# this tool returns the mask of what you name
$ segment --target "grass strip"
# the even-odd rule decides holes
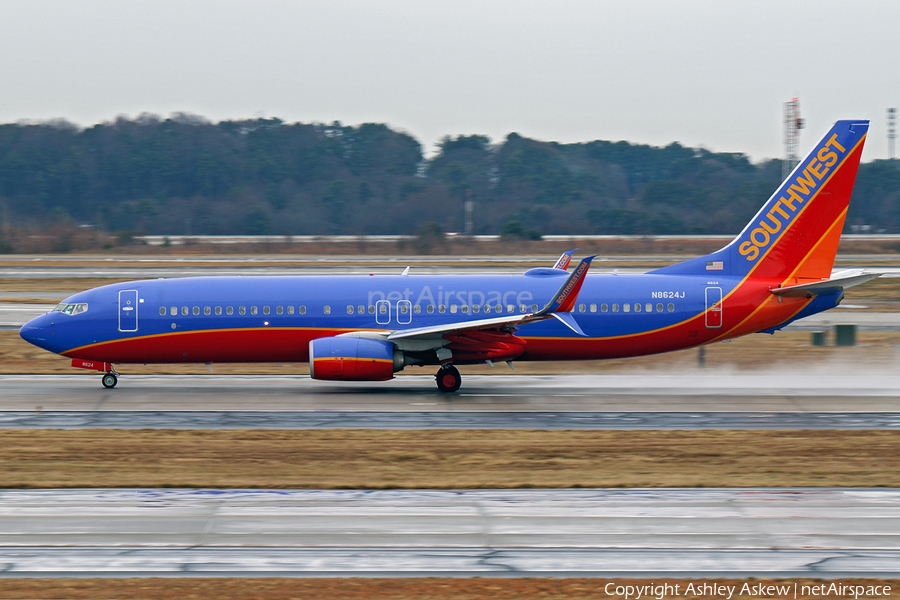
[[[10,488],[127,487],[367,489],[404,488],[450,488],[691,487],[900,486],[900,431],[868,430],[770,431],[724,430],[694,431],[386,430],[95,430],[0,430],[0,486]]]

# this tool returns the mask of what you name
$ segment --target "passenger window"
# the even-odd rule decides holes
[[[597,304],[593,303],[591,303],[590,306],[590,312],[592,313],[596,313],[597,311]]]
[[[507,311],[508,313],[512,313],[515,312],[515,305],[511,304],[508,304],[507,307]]]
[[[205,306],[203,310],[204,311],[204,315],[208,315],[207,316],[211,314],[211,309],[209,306]]]
[[[383,304],[379,304],[379,314],[383,315],[387,314],[387,304],[385,303],[381,303]]]
[[[491,306],[489,305],[485,305],[484,308],[484,312],[486,313],[490,313],[491,311]]]
[[[276,309],[276,314],[279,315],[283,315],[284,311],[284,308],[281,306],[277,306]]]
[[[674,312],[675,308],[674,304],[672,303],[668,303],[667,307],[667,311],[670,312]]]
[[[187,316],[189,313],[189,308],[185,306],[183,306],[181,310],[183,316]]]
[[[357,313],[361,315],[364,314],[366,310],[364,305],[358,305],[357,308]]]
[[[623,312],[627,313],[630,312],[631,305],[627,303],[626,303],[624,304],[623,305]]]
[[[270,313],[270,307],[268,306],[264,306],[263,309],[263,314],[265,315],[269,315]]]
[[[250,314],[253,315],[257,315],[258,313],[258,308],[255,306],[251,306],[250,309]]]
[[[479,313],[480,311],[480,305],[473,305],[472,308],[473,313]]]
[[[656,312],[663,312],[663,304],[661,303],[657,303],[656,308]]]
[[[294,307],[295,306],[291,305],[287,307],[287,314],[289,315],[293,315],[294,313]]]
[[[601,311],[601,312],[605,313],[608,312],[608,304],[605,303],[600,305],[602,306],[600,307]]]
[[[580,303],[578,308],[579,312],[583,313],[586,312],[586,306],[584,303]]]
[[[532,313],[534,313],[538,311],[539,310],[538,305],[534,304],[532,304],[531,309]]]
[[[161,307],[160,306],[159,313],[161,316],[165,316],[166,314],[166,309],[165,307]]]
[[[331,313],[331,309],[330,305],[326,305],[323,307],[323,311],[326,315]]]
[[[192,311],[194,316],[196,316],[200,314],[200,309],[198,306],[194,306]]]
[[[619,311],[619,305],[614,303],[612,306],[612,312],[614,313],[618,313]]]
[[[347,314],[351,314],[350,315],[354,314],[354,308],[352,305],[348,305],[347,308]]]
[[[434,312],[434,305],[430,305],[429,303],[426,308],[426,312],[429,314],[433,314]]]
[[[245,315],[246,313],[246,309],[244,306],[240,306],[239,309],[239,315]]]
[[[174,306],[173,305],[170,309],[170,315],[172,316],[176,316],[178,313],[178,307]]]
[[[299,309],[299,314],[302,315],[306,314],[307,310],[305,306],[306,305],[300,305],[298,311]]]
[[[635,303],[634,306],[634,311],[637,312],[641,312],[641,304],[639,303]]]
[[[502,313],[503,309],[503,307],[501,304],[497,304],[494,308],[494,311],[499,314]]]
[[[653,307],[652,303],[646,303],[645,308],[646,312],[652,312],[653,308]]]
[[[523,313],[527,312],[527,306],[524,304],[520,304],[519,306],[519,310],[522,314]]]
[[[404,303],[400,304],[399,305],[400,313],[405,315],[409,312],[408,304]]]
[[[222,309],[220,306],[216,306],[218,307],[215,307],[215,313],[217,316],[221,316],[222,314]]]
[[[375,313],[375,309],[374,305],[369,305],[368,308],[368,312],[369,314],[373,314]]]
[[[230,316],[233,315],[233,307],[229,306],[226,309],[226,314]]]
[[[450,313],[455,314],[457,311],[457,305],[450,305]]]
[[[444,314],[446,311],[446,305],[442,304],[440,304],[438,308],[438,310],[440,314]]]
[[[461,311],[463,314],[467,314],[469,309],[468,305],[461,305]]]

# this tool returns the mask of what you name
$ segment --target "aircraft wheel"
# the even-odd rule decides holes
[[[450,365],[450,366],[441,368],[436,375],[436,382],[438,387],[441,391],[450,393],[458,390],[461,384],[461,376],[458,370],[455,366]]]
[[[102,385],[106,388],[114,388],[117,383],[117,378],[115,374],[111,373],[107,373],[101,378]]]

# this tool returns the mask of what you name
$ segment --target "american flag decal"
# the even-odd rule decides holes
[[[706,261],[706,271],[717,270],[723,270],[724,266],[722,261]]]

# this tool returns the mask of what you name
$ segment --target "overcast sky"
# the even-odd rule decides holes
[[[0,122],[62,118],[87,126],[123,114],[191,112],[216,120],[265,116],[305,122],[383,122],[414,135],[429,153],[443,135],[482,133],[499,142],[512,130],[528,137],[566,142],[606,139],[665,145],[673,141],[717,151],[747,152],[755,159],[782,156],[782,102],[798,95],[807,126],[801,137],[801,150],[808,150],[837,118],[868,118],[873,120],[864,160],[887,157],[885,108],[900,105],[900,3],[896,1],[777,0],[715,1],[637,0],[614,1],[432,0],[191,1],[187,0],[0,0]]]

